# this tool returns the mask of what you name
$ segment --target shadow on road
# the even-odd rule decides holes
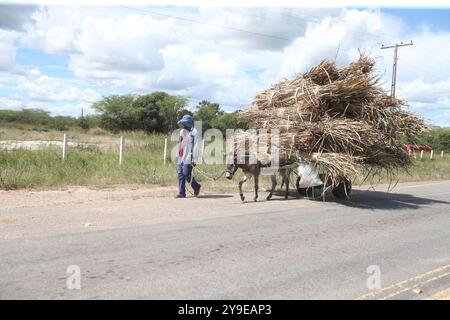
[[[411,194],[392,193],[372,190],[353,190],[348,200],[340,200],[335,198],[327,191],[325,198],[325,202],[335,202],[350,207],[365,209],[417,209],[425,205],[440,204],[450,204],[450,202],[411,195]],[[322,196],[315,198],[303,197],[298,194],[296,190],[289,190],[289,200],[303,199],[311,201],[323,201]],[[274,191],[274,198],[270,201],[277,200],[284,201],[284,191],[280,190]]]
[[[230,195],[218,195],[210,194],[212,195],[207,194],[209,195],[201,195],[197,196],[197,198],[208,199],[216,199],[227,198],[231,198],[234,196]]]
[[[354,190],[348,200],[340,200],[335,202],[351,207],[363,209],[418,209],[424,205],[441,204],[450,204],[450,202],[417,196],[409,194],[393,193],[378,191],[366,190],[368,191],[360,190]]]

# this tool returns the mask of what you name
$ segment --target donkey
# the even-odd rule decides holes
[[[231,180],[236,171],[241,168],[244,173],[244,178],[238,183],[239,189],[240,197],[243,202],[245,199],[242,188],[244,183],[251,178],[254,177],[254,186],[255,192],[254,201],[256,202],[258,198],[259,176],[261,172],[261,168],[270,166],[270,164],[262,164],[259,160],[255,163],[251,164],[249,160],[250,156],[245,156],[245,160],[244,163],[238,163],[236,156],[232,164],[227,164],[226,171],[226,178]],[[283,183],[285,186],[285,199],[288,199],[289,189],[289,178],[290,168],[281,168],[277,170],[282,176]],[[277,184],[276,177],[275,173],[270,176],[272,185],[270,192],[266,199],[269,200],[271,199],[274,191]]]

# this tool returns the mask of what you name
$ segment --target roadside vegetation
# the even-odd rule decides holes
[[[170,140],[170,134],[176,127],[176,121],[182,114],[191,113],[195,120],[202,120],[202,129],[217,128],[225,133],[225,129],[248,129],[248,123],[240,119],[237,112],[227,113],[216,103],[203,100],[191,111],[187,109],[187,101],[184,97],[172,96],[163,92],[156,92],[145,95],[114,95],[105,97],[92,105],[97,114],[80,117],[52,116],[47,111],[32,109],[14,110],[0,110],[0,144],[10,141],[61,141],[63,133],[67,133],[69,142],[83,143],[88,145],[83,147],[70,147],[66,161],[61,160],[61,147],[56,146],[33,150],[18,149],[12,150],[0,149],[0,189],[7,190],[26,188],[31,189],[54,189],[78,185],[103,188],[123,184],[141,184],[167,186],[176,186],[177,182],[176,166],[168,158],[165,166],[163,157],[164,139],[169,138],[168,156],[176,142]],[[422,135],[418,141],[409,141],[405,137],[405,143],[413,143],[429,145],[435,150],[434,159],[430,160],[427,153],[421,161],[418,157],[408,172],[399,172],[398,181],[417,181],[450,179],[450,128],[434,128]],[[204,190],[217,191],[236,191],[236,181],[229,181],[222,177],[225,166],[199,164],[197,178],[205,186]],[[119,136],[125,136],[125,155],[123,163],[118,164]],[[382,183],[388,182],[388,177],[381,175],[365,182]],[[262,188],[268,188],[270,184],[268,177],[262,177]],[[440,158],[440,151],[444,150],[444,159]],[[355,184],[362,181],[363,177],[356,179]]]
[[[119,132],[115,134],[109,133],[101,129],[90,129],[85,132],[75,129],[68,131],[69,141],[76,142],[90,143],[89,147],[79,148],[69,148],[66,161],[61,160],[61,148],[56,146],[32,151],[22,149],[8,150],[0,150],[0,189],[6,190],[21,189],[57,189],[69,186],[87,186],[95,188],[102,188],[126,184],[170,186],[176,186],[177,182],[176,165],[168,159],[165,165],[163,157],[164,139],[168,137],[168,154],[177,141],[170,141],[169,135],[163,134],[148,134],[142,131],[134,132]],[[440,153],[436,152],[433,161],[429,159],[430,155],[426,153],[421,161],[418,154],[413,166],[406,172],[400,171],[397,179],[401,182],[450,179],[450,153],[445,153],[444,159],[440,159]],[[241,173],[232,181],[227,180],[223,177],[224,165],[211,165],[199,164],[196,178],[204,185],[204,189],[213,192],[236,192],[236,185]],[[44,132],[2,128],[2,138],[25,140],[61,140],[63,132],[57,131]],[[119,165],[119,138],[122,134],[126,138],[124,162]],[[365,181],[365,183],[389,183],[388,177],[381,175]],[[269,188],[270,182],[267,177],[262,177],[261,188]],[[362,176],[354,182],[355,185],[364,181]],[[247,186],[250,190],[252,183]],[[291,186],[295,187],[292,181]]]

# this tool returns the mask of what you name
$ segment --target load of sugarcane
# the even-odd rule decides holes
[[[249,122],[257,131],[268,135],[270,140],[275,132],[279,132],[278,147],[281,164],[286,164],[307,161],[315,164],[334,181],[343,177],[348,179],[366,169],[372,172],[383,170],[390,176],[400,168],[405,169],[413,162],[410,156],[405,150],[400,140],[405,136],[413,140],[426,129],[425,120],[405,110],[406,102],[389,96],[380,86],[380,79],[373,71],[375,60],[362,53],[358,60],[340,68],[333,62],[324,60],[308,72],[299,75],[293,80],[282,80],[256,96],[250,108],[241,111],[240,116]]]

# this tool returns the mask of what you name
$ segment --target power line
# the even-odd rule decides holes
[[[116,6],[129,10],[131,10],[148,14],[161,16],[169,18],[173,18],[177,20],[184,21],[197,24],[206,25],[212,27],[226,29],[231,31],[240,32],[256,36],[269,38],[282,41],[290,42],[297,41],[306,45],[319,46],[323,47],[336,49],[335,47],[323,44],[309,42],[301,40],[273,35],[252,31],[225,25],[219,25],[206,22],[184,17],[176,16],[169,14],[147,10],[145,9],[136,8],[125,6]],[[340,51],[345,51],[344,49]]]
[[[319,24],[323,21],[315,18],[303,16],[299,16],[292,13],[288,13],[282,12],[280,15],[284,16],[293,20],[298,21],[303,23],[308,21]],[[386,32],[382,32],[378,35],[371,33],[360,31],[354,30],[346,33],[355,35],[358,34],[366,36],[370,36],[372,38],[380,39],[388,37],[390,39],[392,39],[392,36],[388,36]],[[265,14],[266,15],[261,15],[249,10],[244,13],[246,14],[265,19],[282,23],[286,23],[286,20],[277,19],[273,18],[273,15]],[[335,17],[331,17],[332,20],[339,22],[344,22],[343,18]],[[241,12],[227,8],[227,11],[233,12],[240,15]],[[368,39],[365,38],[355,37],[353,38],[364,41]]]

